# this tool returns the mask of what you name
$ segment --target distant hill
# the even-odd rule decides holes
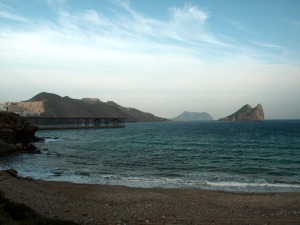
[[[123,112],[125,114],[133,118],[139,118],[139,121],[147,121],[164,122],[169,121],[168,119],[157,117],[150,113],[140,111],[140,110],[133,108],[128,108],[121,106],[116,103],[112,101],[108,101],[107,104],[113,107],[117,108]]]
[[[170,120],[177,121],[194,121],[209,120],[213,120],[212,116],[206,112],[200,112],[202,113],[196,112],[190,112],[186,111],[184,112],[178,116]]]
[[[111,117],[125,117],[127,122],[163,122],[168,120],[163,118],[157,117],[152,114],[143,112],[133,108],[126,108],[119,105],[113,102],[103,102],[98,99],[94,98],[73,99],[67,96],[66,97],[62,97],[56,94],[42,92],[26,102],[44,102],[44,111],[39,116],[46,117],[102,117],[106,118]]]
[[[224,118],[218,120],[223,121],[260,121],[264,120],[264,113],[263,108],[261,104],[259,104],[254,108],[253,108],[248,104],[247,104],[244,106],[236,112]]]

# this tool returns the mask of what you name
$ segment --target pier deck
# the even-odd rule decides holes
[[[121,128],[125,127],[125,118],[54,118],[32,117],[26,117],[25,119],[29,121],[30,124],[37,126],[39,130],[60,129],[76,129],[97,128]]]

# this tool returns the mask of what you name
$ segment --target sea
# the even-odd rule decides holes
[[[300,192],[300,120],[268,120],[261,122],[228,122],[214,121],[192,122],[135,123],[127,123],[125,128],[99,129],[42,130],[35,133],[46,140],[35,145],[41,150],[41,154],[29,155],[25,154],[0,158],[1,163],[17,170],[20,176],[24,178],[52,181],[64,181],[76,183],[117,185],[146,188],[201,189],[240,192]]]

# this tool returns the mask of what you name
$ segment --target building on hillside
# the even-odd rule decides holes
[[[20,116],[25,117],[35,117],[41,115],[37,113],[36,112],[24,111],[23,111],[20,115]]]
[[[6,104],[0,103],[0,111],[7,111],[7,107]]]
[[[17,103],[7,103],[6,107],[8,112],[12,112],[19,115],[23,117],[35,116],[39,116],[40,114],[40,113],[32,111],[32,110],[27,107],[22,106]]]
[[[27,110],[29,114],[31,112],[34,113],[34,115],[39,115],[44,112],[45,112],[45,106],[43,101],[31,101],[27,102],[18,102],[17,105],[20,106],[25,107]]]

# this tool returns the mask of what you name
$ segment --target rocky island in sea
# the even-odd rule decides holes
[[[205,112],[190,112],[186,111],[176,117],[171,119],[173,121],[198,121],[209,120],[213,120],[212,116],[209,113]]]
[[[236,112],[224,118],[219,119],[219,121],[263,121],[264,119],[264,113],[263,108],[261,104],[259,104],[254,108],[253,108],[248,104],[247,104],[244,106]]]

